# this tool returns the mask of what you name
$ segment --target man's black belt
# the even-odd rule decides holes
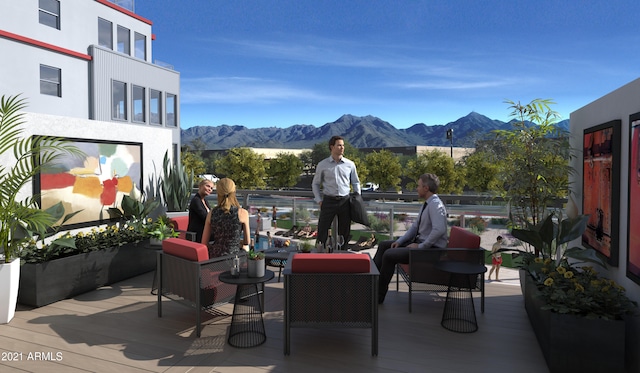
[[[326,198],[336,200],[341,200],[349,197],[349,195],[341,196],[335,196],[325,195],[324,198]]]

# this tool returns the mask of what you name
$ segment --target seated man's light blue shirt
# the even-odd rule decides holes
[[[331,156],[319,162],[316,168],[316,172],[312,182],[312,189],[314,194],[314,198],[317,203],[322,201],[323,196],[347,196],[351,191],[350,186],[352,186],[354,192],[361,194],[360,183],[354,162],[343,157],[337,163]],[[322,186],[322,194],[320,191]]]

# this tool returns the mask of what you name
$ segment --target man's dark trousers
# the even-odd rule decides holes
[[[350,208],[350,199],[348,195],[343,197],[335,197],[325,196],[322,202],[320,214],[318,221],[318,232],[317,241],[319,242],[326,243],[328,232],[335,216],[338,216],[338,233],[344,237],[345,241],[349,239],[351,223]]]

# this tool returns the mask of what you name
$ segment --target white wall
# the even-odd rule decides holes
[[[629,202],[628,198],[629,152],[629,142],[630,130],[629,115],[640,112],[640,78],[622,87],[571,113],[570,118],[571,144],[572,148],[577,150],[576,156],[572,161],[572,165],[577,172],[575,175],[570,176],[571,183],[578,209],[581,210],[582,193],[583,131],[588,128],[614,120],[621,120],[621,140],[620,155],[621,167],[619,219],[619,267],[610,267],[605,276],[613,279],[625,288],[629,297],[640,304],[640,286],[626,277],[628,245],[628,229],[638,229],[638,227],[628,227],[628,210]],[[628,330],[627,358],[631,360],[630,372],[640,372],[640,321],[637,317],[633,319],[631,334]],[[640,208],[640,206],[633,206],[630,208]],[[616,206],[612,206],[615,212]]]

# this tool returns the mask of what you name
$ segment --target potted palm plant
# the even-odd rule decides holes
[[[45,210],[41,210],[37,204],[38,196],[32,195],[21,198],[22,191],[42,169],[65,153],[80,154],[79,150],[62,139],[48,136],[24,136],[25,114],[23,110],[27,107],[26,100],[18,96],[4,96],[0,98],[0,242],[3,254],[0,266],[0,301],[0,323],[8,323],[14,316],[18,293],[20,273],[20,261],[17,257],[21,247],[32,239],[32,232],[46,232],[58,219]]]

